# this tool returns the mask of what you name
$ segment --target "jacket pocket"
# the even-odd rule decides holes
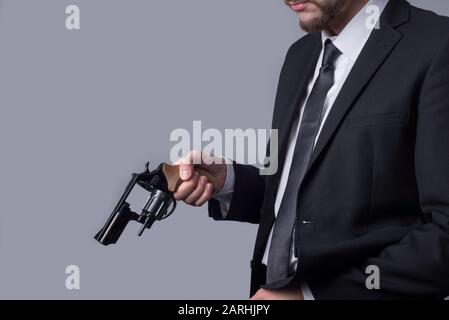
[[[406,113],[395,113],[393,114],[378,114],[353,118],[347,119],[347,129],[370,127],[381,126],[386,126],[403,125],[407,123],[408,117]]]

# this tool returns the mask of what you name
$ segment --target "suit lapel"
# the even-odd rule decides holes
[[[381,19],[381,29],[374,29],[370,37],[350,73],[335,102],[323,127],[314,150],[309,161],[308,170],[312,167],[331,139],[355,101],[384,62],[401,38],[402,34],[393,28],[408,19],[409,5],[406,1],[396,0],[389,3]]]
[[[302,53],[292,57],[293,60],[291,66],[287,67],[292,74],[292,79],[286,80],[290,83],[284,83],[280,85],[288,86],[289,89],[286,91],[288,96],[287,102],[280,105],[277,113],[280,117],[277,123],[277,128],[279,132],[279,144],[280,156],[279,163],[283,165],[289,139],[294,121],[299,114],[300,104],[306,93],[309,82],[312,77],[315,70],[315,67],[320,54],[322,46],[321,41],[321,34],[317,33],[312,35],[310,48],[302,51]]]
[[[312,166],[331,138],[349,110],[353,103],[379,68],[399,40],[401,36],[393,30],[373,32],[370,38],[348,77],[330,112],[321,132],[309,163],[309,168]]]
[[[268,181],[269,188],[265,195],[264,206],[262,217],[258,231],[254,252],[254,261],[261,262],[265,247],[272,227],[275,220],[274,209],[276,194],[284,164],[289,138],[295,118],[299,115],[300,103],[305,95],[309,82],[313,75],[317,61],[320,55],[322,45],[320,33],[310,35],[310,43],[300,53],[290,57],[291,61],[286,61],[286,71],[291,75],[284,78],[283,82],[279,83],[280,88],[277,99],[277,110],[274,115],[273,128],[278,130],[279,136],[278,144],[279,150],[278,169],[275,175],[268,177]]]
[[[300,105],[307,91],[308,85],[310,80],[313,76],[315,69],[322,48],[321,33],[310,34],[310,41],[306,48],[305,48],[290,58],[291,61],[286,65],[287,71],[291,75],[286,77],[279,85],[283,90],[278,93],[282,97],[277,97],[278,103],[274,116],[273,125],[273,129],[277,129],[279,134],[278,139],[278,169],[275,175],[270,177],[272,188],[271,193],[273,200],[273,204],[277,192],[278,184],[283,168],[290,136],[294,122],[299,116]]]

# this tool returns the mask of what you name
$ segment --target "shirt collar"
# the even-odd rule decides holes
[[[334,45],[341,51],[343,55],[355,61],[359,55],[372,32],[372,20],[373,10],[369,10],[371,6],[377,8],[380,16],[388,3],[388,0],[370,0],[353,18],[345,27],[339,35],[331,37],[324,30],[322,33],[322,42],[324,47],[324,43],[327,39],[331,39]]]

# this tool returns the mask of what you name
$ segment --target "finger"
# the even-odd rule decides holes
[[[196,188],[198,183],[199,173],[195,172],[192,178],[189,180],[181,183],[174,194],[175,199],[178,200],[183,200],[187,198]]]
[[[204,191],[200,198],[195,202],[195,205],[199,207],[203,205],[208,201],[209,201],[213,194],[213,187],[211,183],[207,183]]]
[[[197,151],[191,151],[184,157],[174,163],[175,165],[179,165],[179,174],[182,180],[185,181],[189,180],[193,175],[194,171],[194,165],[198,163],[201,163],[201,152]]]
[[[183,181],[187,181],[188,180],[192,177],[194,170],[194,165],[192,164],[180,164],[179,167],[179,173],[180,177]]]
[[[185,200],[186,203],[193,205],[201,196],[205,190],[206,185],[208,180],[207,179],[205,176],[200,176],[198,180],[198,183],[195,189],[191,193]]]

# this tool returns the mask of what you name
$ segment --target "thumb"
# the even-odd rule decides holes
[[[181,178],[181,179],[185,181],[190,179],[191,178],[193,174],[194,168],[193,164],[180,164],[179,167],[180,171],[179,174]]]
[[[182,159],[174,163],[179,165],[179,174],[181,178],[181,179],[185,181],[190,179],[193,175],[194,173],[194,165],[195,161],[199,159],[201,160],[201,152],[191,151],[187,156]]]

